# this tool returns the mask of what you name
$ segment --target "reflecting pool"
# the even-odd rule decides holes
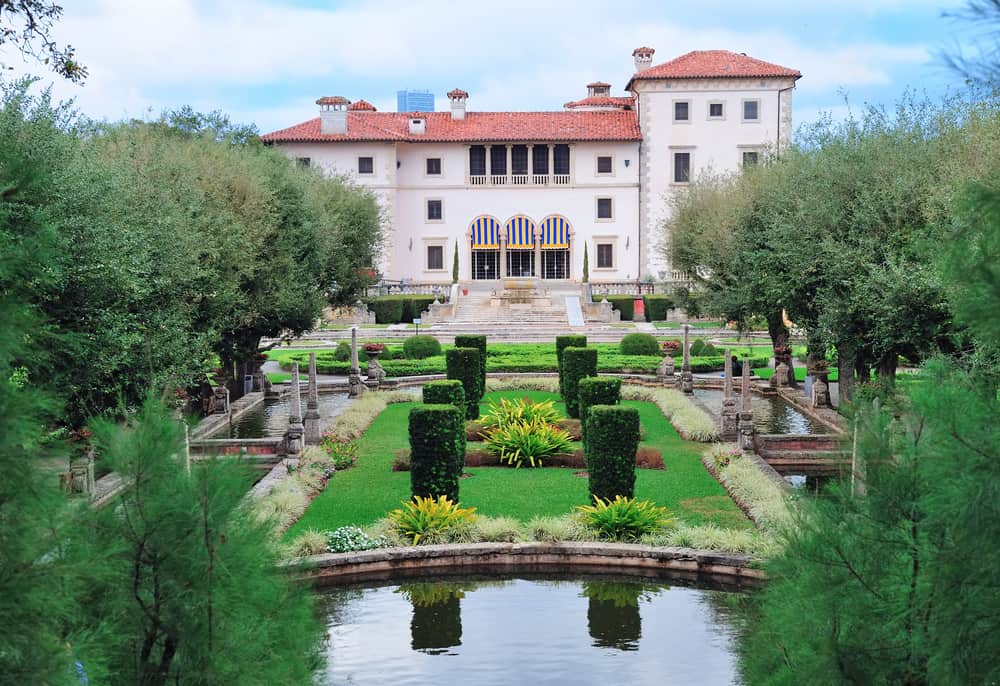
[[[826,434],[830,431],[823,425],[802,412],[779,396],[770,396],[766,397],[754,395],[751,401],[754,426],[759,433],[770,434]],[[693,397],[718,419],[722,411],[723,391],[715,389],[695,389]],[[740,396],[737,392],[736,397],[738,403]]]
[[[739,593],[667,583],[662,580],[626,577],[500,578],[495,576],[330,589],[320,594],[328,625],[326,684],[391,684],[398,686],[413,684],[597,684],[624,683],[639,685],[737,683],[735,644]]]

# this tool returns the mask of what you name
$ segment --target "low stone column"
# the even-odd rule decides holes
[[[675,363],[672,355],[667,351],[657,369],[657,381],[662,384],[666,385],[673,383],[675,372]]]
[[[832,406],[826,374],[817,374],[814,382],[812,386],[812,390],[811,403],[814,408],[828,408]]]
[[[772,387],[779,388],[786,387],[788,386],[789,366],[782,361],[777,364],[771,381]]]
[[[365,386],[362,380],[361,375],[357,345],[357,327],[352,327],[351,354],[351,367],[349,375],[349,398],[358,398],[365,390]]]
[[[316,352],[310,352],[308,375],[308,382],[307,407],[304,419],[305,445],[318,445],[321,439],[320,418],[318,407],[318,378],[316,366]]]
[[[691,369],[689,343],[689,335],[690,325],[686,323],[683,327],[683,355],[682,368],[680,378],[680,390],[685,393],[689,394],[693,393],[693,375]]]
[[[724,370],[724,392],[720,422],[720,428],[721,438],[728,441],[735,440],[739,434],[738,427],[739,413],[737,409],[737,403],[735,398],[732,377],[732,360],[730,349],[726,348],[724,353],[725,357]]]
[[[286,452],[291,455],[298,454],[304,447],[303,443],[304,427],[302,421],[299,372],[298,363],[293,363],[291,379],[291,391],[289,415],[289,426],[286,432]]]
[[[750,380],[750,359],[744,361],[742,368],[742,377],[740,407],[738,426],[739,434],[739,442],[741,450],[754,450],[754,445],[753,436],[754,432],[752,408],[751,405],[752,394]]]

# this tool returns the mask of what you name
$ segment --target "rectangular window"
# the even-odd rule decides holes
[[[443,270],[443,256],[444,248],[440,245],[427,246],[427,270]]]
[[[743,103],[743,121],[759,121],[759,100],[745,100]]]
[[[528,174],[528,148],[524,145],[514,145],[511,149],[511,173],[515,175],[524,175]]]
[[[486,151],[485,146],[476,145],[470,147],[469,171],[470,175],[477,176],[486,174]]]
[[[719,102],[709,103],[709,111],[708,115],[710,119],[719,119],[723,118],[724,114],[723,103]]]
[[[441,221],[443,218],[443,213],[442,200],[438,199],[427,200],[426,210],[426,216],[428,221]]]
[[[674,101],[674,121],[680,121],[685,122],[689,121],[689,111],[690,103],[687,101]]]
[[[609,243],[599,243],[596,245],[597,251],[597,268],[602,269],[611,269],[614,267],[613,252],[613,244]]]
[[[309,168],[311,165],[311,158],[307,157],[297,157],[295,159],[296,165],[300,168]]]
[[[549,174],[548,163],[548,145],[534,145],[532,148],[532,166],[534,174],[545,175]]]
[[[597,174],[613,174],[613,158],[610,156],[597,156]]]
[[[750,166],[758,164],[759,160],[759,153],[756,151],[742,151],[742,162],[743,166]]]
[[[687,152],[676,152],[674,155],[674,168],[673,183],[687,183],[690,181],[691,161],[691,154]]]
[[[613,205],[612,198],[597,198],[597,219],[613,219]]]
[[[493,145],[490,150],[491,175],[506,175],[507,162],[507,153],[506,146],[498,145]]]
[[[441,158],[426,158],[426,175],[441,175]]]
[[[373,157],[358,157],[358,174],[373,174]]]
[[[570,175],[570,150],[568,145],[564,144],[556,144],[553,153],[554,159],[553,164],[554,168],[553,173],[557,175]]]

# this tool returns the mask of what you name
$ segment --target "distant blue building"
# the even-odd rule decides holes
[[[397,92],[397,112],[431,112],[435,111],[434,95],[430,91],[424,90],[402,90]]]

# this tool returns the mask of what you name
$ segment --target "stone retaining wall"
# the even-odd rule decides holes
[[[299,578],[318,585],[325,585],[389,579],[428,574],[458,574],[489,570],[507,573],[534,571],[580,571],[647,575],[680,575],[693,579],[706,577],[731,583],[758,585],[766,578],[763,571],[751,566],[754,558],[746,555],[672,547],[658,547],[612,543],[572,542],[552,543],[528,542],[524,543],[492,543],[435,545],[380,549],[348,553],[316,555],[287,562]]]

